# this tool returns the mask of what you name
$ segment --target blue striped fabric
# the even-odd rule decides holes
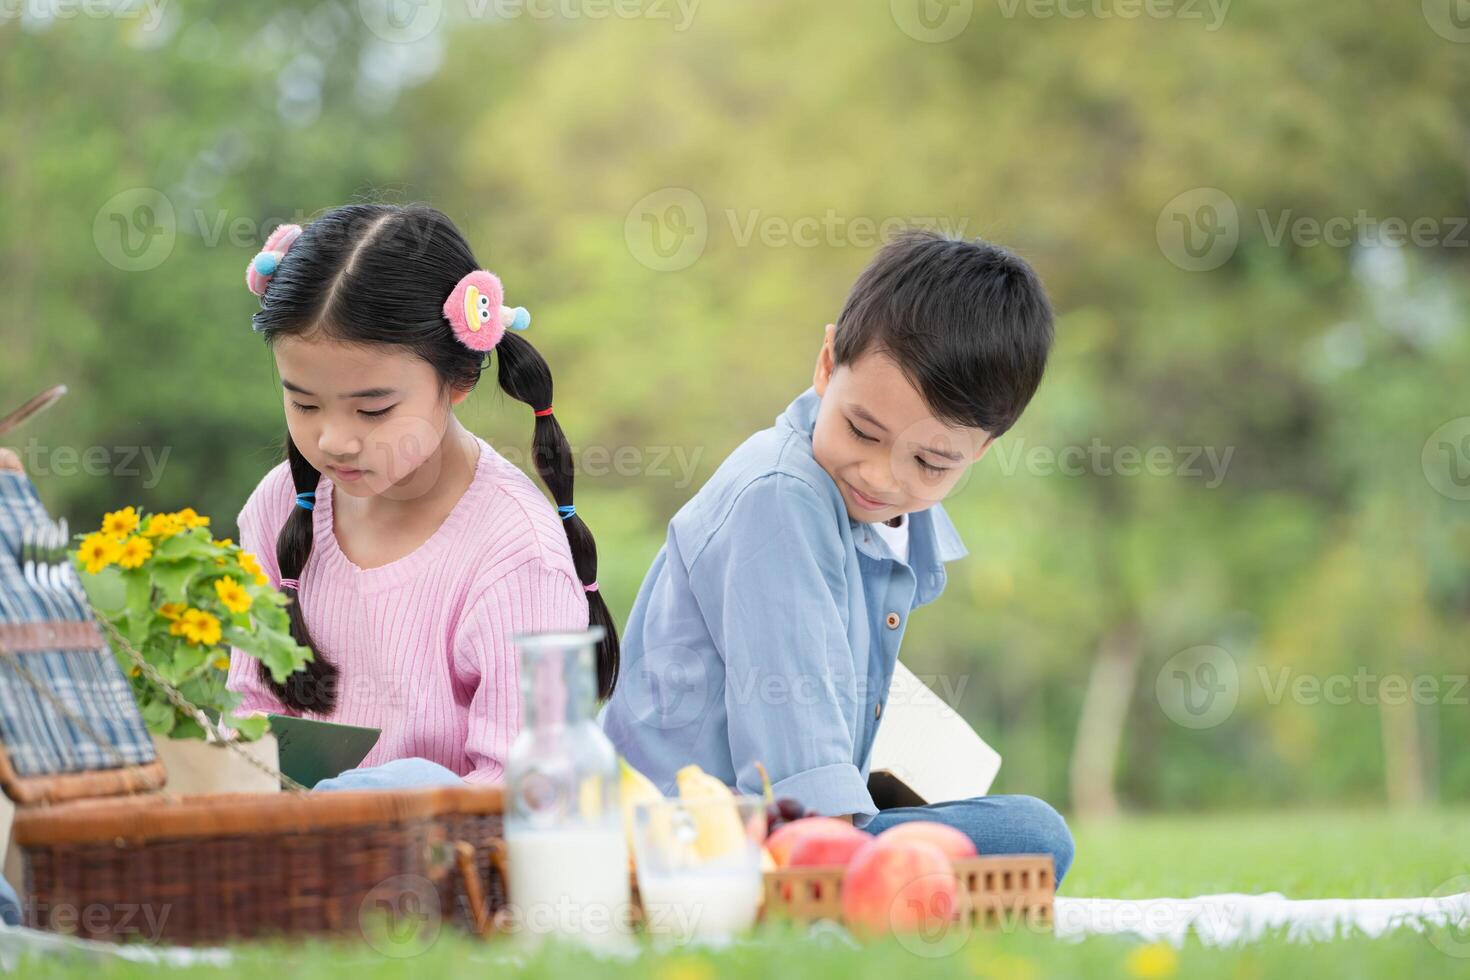
[[[0,656],[17,658],[63,704],[101,737],[105,747],[79,728],[10,666],[0,662],[0,738],[18,776],[24,777],[109,769],[152,762],[155,757],[153,745],[125,679],[109,647],[94,651],[46,651]],[[31,481],[23,474],[0,471],[0,622],[95,619],[89,606],[66,594],[32,588],[25,580],[20,559],[22,528],[50,521]]]

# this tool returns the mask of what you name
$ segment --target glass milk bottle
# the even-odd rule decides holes
[[[595,945],[617,945],[629,939],[630,871],[618,792],[618,770],[615,750],[594,719],[596,692],[594,650],[604,631],[596,627],[584,632],[523,635],[513,638],[521,654],[522,730],[510,749],[506,774],[507,795],[504,821],[508,861],[508,901],[515,931],[533,942],[551,934]]]

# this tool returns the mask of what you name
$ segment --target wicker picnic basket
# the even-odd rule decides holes
[[[503,882],[493,865],[502,799],[499,787],[466,787],[293,795],[132,796],[28,808],[17,815],[13,839],[26,855],[26,926],[99,939],[137,939],[191,945],[276,936],[371,936],[374,916],[425,918],[422,927],[434,930],[445,920],[483,934],[486,920],[504,901]]]
[[[958,912],[969,924],[979,928],[1009,928],[1020,925],[1033,929],[1050,929],[1053,923],[1054,865],[1051,855],[982,856],[954,861],[958,887]],[[841,886],[844,870],[842,866],[779,869],[765,874],[764,917],[783,917],[803,923],[824,919],[842,922]]]
[[[126,680],[82,592],[22,569],[22,537],[44,526],[57,536],[33,486],[12,455],[0,455],[0,787],[17,806],[12,836],[24,859],[23,922],[28,926],[101,939],[144,939],[179,944],[211,943],[272,935],[362,935],[375,915],[408,915],[432,929],[448,921],[484,934],[505,898],[502,834],[503,795],[498,787],[457,787],[351,792],[177,796],[167,793],[164,772]]]

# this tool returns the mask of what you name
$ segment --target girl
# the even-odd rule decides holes
[[[427,206],[352,205],[328,211],[303,230],[293,224],[277,228],[247,270],[247,283],[262,301],[252,323],[271,349],[282,386],[287,426],[284,460],[264,477],[238,516],[242,547],[260,556],[264,573],[294,600],[289,609],[293,635],[315,655],[306,667],[277,684],[262,663],[234,648],[226,686],[244,695],[239,710],[278,712],[382,729],[364,768],[400,759],[426,759],[471,782],[498,782],[519,724],[518,662],[511,640],[518,633],[602,626],[607,635],[598,652],[599,695],[610,695],[617,675],[618,643],[608,609],[597,591],[595,541],[574,510],[571,452],[552,410],[552,378],[544,359],[517,332],[530,324],[526,310],[503,308],[500,282],[480,265],[450,219]],[[452,411],[478,383],[493,348],[499,387],[534,410],[533,463],[558,506],[554,509],[525,475],[461,425]]]

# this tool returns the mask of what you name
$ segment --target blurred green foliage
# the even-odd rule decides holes
[[[961,697],[961,708],[1008,759],[999,786],[1085,807],[1191,808],[1250,802],[1470,800],[1470,645],[1470,440],[1466,146],[1470,144],[1470,48],[1435,29],[1434,6],[1296,0],[1227,7],[1219,24],[1177,16],[1044,15],[1045,4],[958,3],[970,20],[942,44],[920,40],[902,0],[833,4],[706,0],[691,9],[646,0],[641,17],[591,16],[602,4],[443,3],[443,20],[422,38],[375,15],[373,2],[226,4],[173,0],[155,29],[135,17],[0,20],[0,332],[0,403],[64,381],[73,393],[13,439],[51,508],[87,525],[120,504],[211,513],[221,535],[277,454],[283,416],[272,360],[250,328],[243,267],[273,225],[351,200],[426,201],[449,213],[536,321],[532,337],[556,369],[558,413],[583,460],[577,504],[598,536],[604,592],[624,615],[672,514],[729,451],[807,386],[819,340],[885,224],[912,220],[1014,245],[1042,272],[1060,313],[1056,357],[1034,406],[947,504],[971,548],[942,601],[915,619],[904,658]],[[1180,724],[1160,693],[1175,654],[1202,645],[1225,650],[1239,697],[1233,711],[1207,728]],[[1234,208],[1238,245],[1213,269],[1190,271],[1169,238],[1180,214],[1206,227],[1198,189],[1217,188]],[[461,408],[461,419],[513,458],[524,459],[531,419],[487,383]],[[1316,241],[1310,224],[1336,218],[1366,239],[1390,219],[1433,226],[1406,248]],[[1381,678],[1395,674],[1434,681],[1434,695],[1388,705]],[[1292,689],[1294,678],[1357,678],[1345,704]]]

